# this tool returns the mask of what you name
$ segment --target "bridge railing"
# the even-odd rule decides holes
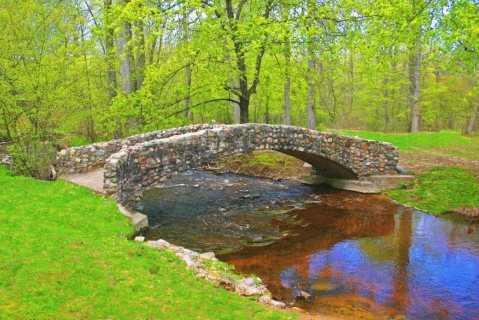
[[[211,129],[218,127],[218,125],[206,124],[199,124],[182,127],[162,130],[136,135],[122,139],[118,139],[105,142],[96,143],[89,145],[69,148],[61,150],[57,154],[57,170],[61,173],[81,173],[91,171],[96,168],[103,167],[106,160],[112,155],[127,147],[157,139],[167,138],[173,136],[192,132],[196,132],[200,130]]]

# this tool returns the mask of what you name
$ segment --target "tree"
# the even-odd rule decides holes
[[[229,83],[225,85],[225,89],[235,95],[239,98],[238,104],[240,111],[240,122],[245,123],[249,122],[249,107],[251,96],[256,92],[259,80],[262,62],[269,40],[270,41],[267,29],[263,27],[258,30],[247,28],[252,24],[256,26],[260,26],[269,20],[273,7],[273,0],[268,0],[265,2],[252,3],[245,9],[246,0],[241,1],[235,9],[231,0],[225,0],[224,7],[217,8],[216,13],[216,17],[221,21],[222,27],[226,35],[226,42],[233,47],[233,56],[231,57],[234,62],[234,73],[237,79],[234,83],[238,85],[233,86]],[[244,12],[250,8],[254,8],[255,4],[261,6],[263,12],[261,16],[255,16],[250,12]],[[254,54],[253,65],[253,75],[249,76],[250,71],[248,67],[251,63],[247,55],[252,53]]]
[[[94,43],[86,37],[83,9],[75,2],[65,1],[58,3],[41,3],[31,0],[14,1],[8,0],[0,0],[0,26],[2,30],[0,37],[0,110],[2,116],[2,128],[11,144],[11,148],[16,170],[23,174],[43,178],[49,176],[49,164],[59,136],[82,128],[89,137],[94,138],[94,121],[92,116],[96,111],[96,107],[102,105],[104,96],[101,92],[106,88],[92,72],[97,62],[94,55],[87,54],[94,51]]]
[[[479,4],[472,1],[462,0],[457,1],[451,1],[451,8],[449,13],[445,18],[445,24],[448,28],[444,35],[448,42],[448,48],[452,51],[455,62],[459,62],[460,66],[464,69],[467,78],[470,84],[471,90],[467,97],[470,103],[471,108],[469,121],[467,122],[466,133],[472,135],[477,124],[479,108],[479,90],[477,72],[479,61]]]

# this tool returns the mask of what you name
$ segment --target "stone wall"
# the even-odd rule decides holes
[[[139,143],[145,142],[157,139],[168,138],[168,137],[206,129],[212,129],[218,126],[216,125],[203,124],[205,125],[193,125],[171,129],[162,130],[148,133],[135,135],[124,139],[120,139],[97,143],[85,146],[75,147],[62,150],[57,153],[57,170],[61,173],[80,173],[93,170],[94,168],[103,167],[106,159],[123,148],[129,147]]]
[[[198,126],[198,131],[134,144],[124,144],[121,150],[110,157],[105,161],[104,188],[108,194],[115,194],[116,200],[126,207],[131,207],[134,202],[140,199],[145,191],[174,176],[181,172],[204,165],[219,158],[256,150],[274,150],[295,156],[311,163],[319,173],[346,179],[358,179],[372,175],[397,175],[396,168],[399,159],[397,147],[387,143],[340,135],[333,133],[322,133],[307,129],[289,126],[257,124],[244,124],[209,127]]]

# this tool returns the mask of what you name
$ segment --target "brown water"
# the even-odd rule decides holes
[[[150,239],[162,238],[178,245],[205,251],[214,250],[220,259],[234,265],[239,272],[255,274],[263,279],[275,298],[315,313],[349,319],[479,319],[479,229],[477,225],[453,221],[400,207],[383,196],[360,194],[329,189],[313,188],[290,182],[276,182],[231,175],[214,176],[206,173],[192,171],[159,189],[152,190],[137,209],[147,214],[153,227],[146,236]],[[312,294],[312,300],[294,300],[299,289]]]

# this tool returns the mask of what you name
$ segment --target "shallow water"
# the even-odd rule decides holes
[[[164,239],[175,244],[202,251],[215,251],[220,259],[234,265],[239,272],[253,273],[264,280],[274,297],[314,313],[335,316],[346,319],[373,319],[393,317],[399,319],[479,319],[479,227],[462,222],[456,222],[404,208],[379,195],[363,195],[351,192],[305,186],[295,182],[277,182],[228,174],[219,176],[199,171],[191,171],[166,184],[160,189],[151,190],[136,209],[148,215],[152,228],[145,236],[149,239]],[[294,299],[299,289],[310,293],[313,299],[307,301]]]

